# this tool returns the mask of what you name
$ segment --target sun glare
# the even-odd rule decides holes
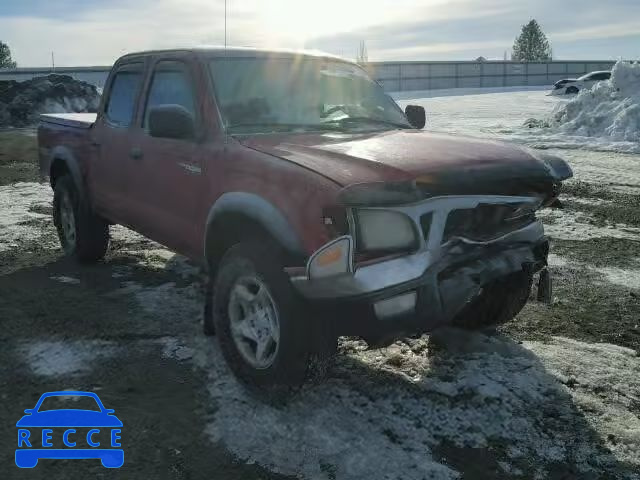
[[[282,36],[288,40],[303,43],[307,40],[314,38],[352,31],[380,24],[391,19],[401,17],[408,4],[417,5],[423,5],[434,4],[433,0],[419,2],[415,0],[381,0],[377,2],[375,10],[370,7],[370,1],[360,0],[327,0],[319,1],[279,0],[272,0],[268,2],[261,2],[258,8],[258,16],[268,31],[272,32],[275,37]]]

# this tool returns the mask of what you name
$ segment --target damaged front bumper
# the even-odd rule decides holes
[[[533,273],[545,267],[547,262],[548,244],[541,222],[531,215],[530,220],[514,224],[514,228],[481,240],[471,232],[466,236],[446,225],[460,212],[488,205],[506,205],[532,212],[540,206],[540,200],[532,197],[478,196],[437,197],[408,206],[393,207],[408,216],[418,225],[425,214],[433,215],[429,231],[423,229],[419,249],[408,255],[398,256],[367,264],[355,265],[347,272],[314,279],[308,268],[306,275],[291,275],[291,282],[299,293],[308,300],[332,307],[332,316],[343,318],[340,334],[365,335],[362,330],[409,332],[427,331],[440,324],[450,321],[466,304],[480,293],[484,285],[515,272],[525,271]]]

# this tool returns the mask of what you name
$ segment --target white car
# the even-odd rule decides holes
[[[552,95],[571,94],[576,94],[581,90],[586,88],[587,89],[591,88],[597,82],[610,79],[611,73],[610,71],[595,71],[597,72],[592,72],[576,79],[564,79],[560,80],[554,84],[554,88],[551,93]]]

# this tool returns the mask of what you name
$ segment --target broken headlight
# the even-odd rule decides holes
[[[357,209],[355,213],[357,250],[364,252],[387,252],[410,251],[418,248],[419,241],[414,222],[406,215],[402,213],[388,210],[376,209]]]

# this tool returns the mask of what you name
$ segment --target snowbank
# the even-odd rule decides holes
[[[557,107],[553,114],[552,127],[557,125],[563,133],[591,137],[607,137],[616,141],[640,142],[640,63],[625,63],[619,60],[613,68],[611,79],[597,84],[591,89],[582,90],[574,99]]]

